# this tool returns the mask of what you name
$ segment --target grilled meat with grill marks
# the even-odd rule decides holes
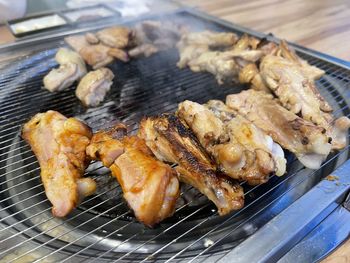
[[[318,169],[329,153],[331,148],[329,141],[329,137],[325,134],[325,129],[303,119],[299,117],[279,104],[277,100],[271,95],[261,91],[257,91],[250,89],[237,94],[228,95],[226,99],[226,104],[244,116],[258,127],[267,133],[276,142],[286,149],[294,153],[301,162],[307,167],[313,169]]]
[[[29,121],[24,126],[22,130],[22,137],[29,143],[39,162],[41,169],[41,177],[45,190],[46,195],[53,205],[52,212],[54,216],[63,217],[69,214],[78,204],[83,198],[94,193],[96,189],[96,183],[90,178],[81,178],[89,162],[85,152],[86,148],[90,141],[92,133],[90,128],[75,118],[67,118],[59,113],[54,111],[49,111],[45,113],[38,113]]]
[[[185,101],[180,103],[177,112],[179,117],[185,120],[199,140],[202,146],[213,156],[220,167],[226,174],[235,179],[247,181],[249,184],[253,185],[266,182],[270,174],[275,173],[279,175],[284,175],[286,161],[285,161],[283,152],[279,145],[273,143],[271,137],[266,135],[265,133],[243,117],[237,114],[232,110],[228,109],[222,101],[209,101],[207,107],[191,101]],[[276,149],[279,147],[278,155],[272,151],[274,145]]]
[[[97,106],[104,98],[106,94],[110,89],[114,75],[112,71],[107,68],[102,68],[92,71],[87,74],[83,78],[80,82],[76,90],[76,96],[82,101],[85,106]]]
[[[224,215],[233,210],[239,209],[243,206],[244,200],[243,190],[240,185],[226,175],[217,171],[216,167],[210,158],[199,143],[193,133],[174,115],[169,115],[165,114],[158,117],[152,117],[143,119],[140,124],[139,136],[145,140],[147,145],[159,160],[168,162],[179,165],[176,168],[180,176],[180,180],[191,185],[199,190],[203,194],[209,198],[217,207],[220,215]]]
[[[174,213],[176,201],[179,195],[179,183],[177,177],[176,171],[169,166],[155,159],[152,153],[148,148],[143,140],[135,136],[123,136],[127,133],[125,126],[119,124],[112,129],[94,134],[90,144],[87,148],[87,153],[91,158],[102,161],[105,166],[111,169],[113,176],[115,176],[122,188],[124,198],[129,206],[133,211],[137,219],[149,227],[153,226]]]
[[[51,92],[63,90],[70,87],[74,82],[79,80],[87,73],[86,67],[84,61],[79,54],[75,52],[65,48],[60,48],[55,55],[55,59],[60,66],[56,69],[52,69],[43,79],[44,87]]]

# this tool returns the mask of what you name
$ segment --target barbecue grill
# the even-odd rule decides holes
[[[188,69],[180,70],[175,66],[179,56],[176,49],[166,50],[147,58],[137,58],[128,63],[116,62],[108,66],[117,75],[107,99],[98,108],[85,109],[74,95],[74,87],[54,94],[42,89],[42,79],[56,63],[53,58],[59,46],[64,45],[63,37],[75,33],[98,30],[101,26],[81,28],[45,37],[27,40],[0,48],[2,59],[0,63],[0,247],[0,257],[6,262],[94,262],[134,261],[249,262],[259,261],[308,262],[321,259],[347,238],[350,230],[348,206],[345,199],[350,187],[349,147],[330,155],[319,170],[310,170],[303,167],[292,154],[286,153],[288,161],[288,173],[282,177],[272,176],[266,184],[255,186],[242,185],[245,191],[246,206],[240,210],[223,217],[218,216],[214,205],[192,187],[182,186],[182,192],[175,214],[153,229],[148,228],[137,222],[122,199],[119,184],[98,161],[91,164],[85,173],[98,181],[97,193],[86,199],[65,219],[54,218],[51,213],[51,206],[45,195],[40,178],[40,167],[29,146],[20,138],[21,126],[37,112],[56,110],[69,117],[74,116],[86,122],[94,131],[109,127],[118,122],[124,122],[131,133],[136,133],[141,117],[175,111],[178,103],[186,99],[202,103],[212,99],[225,99],[226,95],[238,92],[248,87],[241,85],[218,85],[214,76],[206,73],[193,73]],[[295,45],[298,55],[327,72],[317,83],[320,92],[333,107],[335,116],[350,116],[350,66],[342,61]],[[146,19],[170,20],[188,25],[195,30],[231,31],[240,35],[246,32],[259,38],[266,37],[272,41],[279,41],[272,36],[268,36],[228,23],[191,9],[183,9],[163,15],[146,16],[132,21],[115,21],[102,25],[122,24],[132,25]]]

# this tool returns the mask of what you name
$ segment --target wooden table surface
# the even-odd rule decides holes
[[[350,61],[350,0],[275,0],[251,0],[247,1],[231,0],[179,0],[182,5],[195,7],[210,14],[242,26],[266,33],[273,33],[276,37],[285,39],[304,46],[345,60]],[[350,263],[350,238],[344,244],[324,260],[322,263]]]
[[[257,0],[242,1],[236,0],[179,0],[183,5],[196,7],[210,14],[240,25],[265,33],[273,33],[276,37],[283,38],[287,40],[345,60],[350,61],[350,0]]]

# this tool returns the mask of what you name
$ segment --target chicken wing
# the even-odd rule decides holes
[[[241,116],[236,114],[233,110],[228,109],[222,101],[209,101],[206,106],[190,101],[185,101],[180,103],[177,112],[180,117],[185,120],[199,140],[202,146],[213,156],[220,167],[226,174],[235,179],[246,181],[252,185],[263,183],[267,181],[269,176],[274,173],[280,176],[285,173],[286,161],[284,157],[283,151],[278,144],[273,143],[271,137],[266,135],[263,131]],[[273,148],[276,149],[273,153]]]
[[[51,92],[64,90],[72,85],[76,81],[80,80],[87,72],[86,67],[84,61],[79,54],[75,52],[65,48],[60,48],[56,54],[55,59],[59,65],[59,68],[51,70],[43,79],[44,87]]]
[[[140,124],[139,136],[145,140],[147,145],[152,151],[158,159],[178,165],[176,168],[182,181],[193,186],[210,199],[216,206],[220,215],[224,215],[234,210],[239,209],[243,206],[244,200],[243,190],[240,185],[224,174],[217,171],[215,165],[199,143],[192,132],[174,115],[162,115],[158,117],[152,117],[143,119]]]
[[[325,129],[317,126],[301,118],[289,111],[279,104],[277,100],[273,99],[273,96],[261,91],[257,91],[250,89],[237,94],[228,95],[226,99],[226,105],[237,111],[244,116],[258,127],[267,133],[276,142],[284,148],[294,153],[299,160],[307,167],[313,169],[318,169],[330,152],[331,146],[329,142],[329,138],[325,133]]]
[[[30,146],[38,159],[41,169],[41,177],[45,190],[46,195],[53,205],[52,212],[54,216],[63,217],[69,214],[78,204],[83,198],[94,193],[96,189],[95,181],[90,178],[82,178],[84,171],[90,161],[86,156],[85,151],[92,135],[91,129],[85,124],[74,118],[67,118],[59,113],[54,111],[47,111],[49,112],[36,114],[33,118],[24,125],[22,132],[22,136]]]
[[[155,159],[143,140],[135,136],[125,136],[126,127],[120,124],[107,131],[101,131],[95,134],[92,139],[90,144],[87,148],[87,153],[91,158],[102,161],[105,166],[111,169],[113,177],[115,176],[122,188],[124,198],[138,220],[148,226],[151,227],[173,214],[175,210],[176,201],[179,195],[179,184],[176,171],[169,166]]]
[[[103,101],[106,94],[110,89],[114,75],[112,71],[107,68],[101,68],[94,71],[89,72],[80,82],[76,90],[76,95],[82,102],[86,106],[91,106],[93,107],[98,105],[102,101]]]

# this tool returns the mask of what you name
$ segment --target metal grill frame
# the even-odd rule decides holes
[[[266,226],[262,227],[256,234],[252,234],[257,230],[255,229],[251,231],[252,236],[248,240],[244,242],[225,256],[228,251],[227,250],[215,251],[215,244],[219,244],[223,240],[225,240],[227,233],[232,232],[241,228],[249,223],[249,220],[254,219],[254,216],[262,211],[264,207],[260,210],[254,212],[257,213],[253,214],[252,217],[237,225],[234,228],[227,232],[216,240],[214,245],[211,245],[203,249],[194,256],[185,259],[192,261],[202,261],[206,259],[210,261],[223,257],[222,261],[230,262],[233,256],[236,258],[250,250],[248,248],[256,242],[262,242],[253,237],[264,237],[264,235],[258,233],[267,233],[263,232]],[[335,172],[338,175],[343,186],[335,191],[331,195],[323,195],[327,196],[327,200],[324,200],[324,205],[316,208],[315,207],[313,217],[308,221],[317,224],[335,209],[326,210],[327,207],[333,207],[338,204],[343,200],[345,195],[349,190],[348,178],[344,172],[349,170],[349,161],[348,161]],[[303,48],[292,44],[295,48],[298,51],[302,54],[313,64],[327,62],[339,66],[338,71],[340,72],[331,72],[336,77],[343,76],[349,84],[350,73],[349,75],[350,63],[328,56],[324,54]],[[245,32],[251,35],[261,38],[266,36],[271,41],[278,41],[278,39],[271,36],[267,36],[263,34],[256,32],[207,15],[196,10],[185,8],[187,9],[182,9],[169,13],[173,15],[175,14],[186,13],[199,18],[231,29],[237,31]],[[298,191],[307,182],[311,180],[314,175],[315,177],[318,171],[305,174],[298,174],[298,178],[292,175],[301,172],[298,170],[279,181],[273,188],[266,190],[268,191],[258,198],[265,198],[268,193],[286,181],[293,181],[292,187],[282,194],[284,195],[291,191]],[[168,260],[184,259],[182,258],[187,256],[184,252],[191,246],[199,242],[203,242],[203,240],[213,232],[217,231],[220,227],[224,226],[233,218],[239,216],[240,211],[229,216],[220,224],[211,228],[211,230],[203,235],[190,241],[188,246],[174,254],[170,254]],[[166,250],[168,246],[175,244],[180,239],[191,233],[191,227],[189,230],[179,235],[171,241],[150,255],[143,254],[137,253],[135,255],[135,260],[149,260],[156,259],[156,257],[162,250]],[[10,125],[1,125],[1,131],[9,131],[10,133],[0,136],[2,146],[7,141],[11,141],[16,133],[23,122],[20,118],[16,123],[16,126]],[[279,259],[286,253],[286,248],[290,248],[294,246],[296,242],[289,242],[288,245],[281,248],[267,258],[266,258],[266,254],[258,253],[253,250],[249,251],[257,257],[253,259]],[[0,50],[7,51],[3,53],[6,57],[6,52],[16,50],[30,43],[42,43],[42,39],[26,40],[24,42],[10,45],[0,48]],[[313,197],[321,195],[315,191],[316,187],[313,187],[311,191],[307,194],[312,196],[307,198],[306,195],[294,196],[295,200],[302,196],[298,201],[294,202],[293,206],[303,204]],[[14,235],[21,235],[31,229],[19,229],[13,235],[0,241],[0,244],[12,239]],[[117,259],[125,259],[130,260],[129,256],[133,256],[133,252],[137,252],[138,247],[136,247]],[[98,255],[98,257],[94,258],[91,262],[102,260],[102,257],[116,249],[113,246],[111,249]],[[145,16],[138,19],[137,20],[123,21],[123,23],[134,23],[141,20],[158,18],[153,15],[151,16]],[[100,27],[79,29],[74,32],[67,32],[66,35],[102,28]],[[68,262],[74,258],[69,255],[65,255],[64,251],[58,250],[62,252],[63,257],[61,262]],[[53,254],[57,254],[57,250],[52,251],[48,249],[47,254],[38,259],[42,260]],[[337,155],[331,157],[323,165],[324,168],[326,166],[339,156]],[[29,252],[24,252],[29,255],[37,250],[38,246],[43,246],[43,243],[39,243]],[[13,229],[16,225],[10,224],[1,229],[0,230],[0,234],[4,229],[9,230]],[[9,214],[0,218],[0,224],[6,219],[10,219],[14,214]],[[348,108],[347,102],[344,102],[336,113],[341,113],[345,107]],[[345,159],[348,159],[348,147],[342,151],[343,155],[346,155]],[[30,147],[23,145],[19,147],[26,149],[25,152],[30,153]],[[204,219],[195,226],[196,227],[203,225],[208,220]],[[337,94],[336,91],[332,98],[332,99],[341,97],[344,94]],[[332,83],[327,83],[321,86],[331,89]],[[115,218],[108,222],[109,224],[127,214],[127,212],[121,216]],[[269,206],[273,203],[280,200],[280,196],[267,204]],[[26,240],[34,239],[29,233],[25,236]],[[157,236],[148,239],[146,243],[152,243]],[[186,220],[186,217],[173,225],[175,226],[180,224]],[[50,37],[51,39],[60,38],[62,37],[61,33],[60,35]],[[16,115],[15,119],[19,117],[19,112],[13,112],[12,114]],[[61,221],[58,225],[67,223],[72,217],[66,221]],[[320,181],[320,185],[329,184],[329,182]],[[0,97],[7,92],[3,89],[0,93]],[[89,232],[79,238],[85,238],[91,233]],[[8,112],[12,112],[10,108],[12,103],[8,102],[9,107]],[[252,188],[250,192],[254,192],[258,186]],[[0,194],[4,191],[10,190],[1,188]],[[245,262],[245,259],[248,259],[248,255],[244,258],[242,258],[242,262]],[[34,181],[40,179],[37,177],[30,179]],[[170,225],[167,231],[171,230],[174,227]],[[280,211],[276,214],[283,215],[284,212]],[[28,160],[35,160],[32,155]],[[40,183],[32,187],[40,187]],[[293,239],[291,235],[285,239]],[[81,205],[86,204],[90,199],[88,201],[84,201]],[[4,208],[0,207],[1,208],[0,212],[4,212]],[[38,195],[43,195],[44,192],[39,192]],[[67,95],[62,95],[69,98],[68,92],[67,90]],[[103,242],[103,238],[96,242]],[[287,240],[280,240],[283,244]],[[79,251],[75,253],[78,254],[85,251]],[[250,207],[248,206],[241,211],[248,209]],[[91,211],[88,208],[84,213]],[[98,229],[104,226],[104,225],[96,227]],[[301,202],[301,199],[306,199],[306,201]],[[206,205],[200,209],[205,209],[207,205]],[[13,151],[19,150],[21,148],[17,148]],[[1,152],[0,156],[6,154]],[[8,200],[1,200],[1,202],[5,202]],[[28,219],[24,218],[22,223]],[[110,232],[105,238],[107,238],[109,234],[114,234]],[[15,222],[13,224],[20,224],[21,223]],[[319,217],[319,216],[322,212],[323,216]],[[338,244],[342,240],[337,240]],[[190,213],[187,218],[192,216]],[[8,76],[2,76],[3,79]],[[184,209],[181,206],[179,210]],[[0,255],[4,254],[2,250]],[[57,99],[57,103],[59,103],[59,99]],[[1,159],[1,163],[5,160]],[[1,186],[5,182],[1,182]],[[20,200],[24,202],[28,200]],[[127,243],[128,240],[122,242]],[[50,245],[49,241],[46,245]],[[63,245],[62,249],[67,245]],[[90,249],[86,246],[86,250]],[[12,249],[8,249],[9,253]],[[20,101],[15,102],[20,104]],[[303,233],[304,236],[308,233]],[[49,65],[46,67],[53,67]],[[245,194],[248,195],[250,191]],[[43,203],[47,202],[45,199]],[[49,217],[47,221],[51,220]],[[102,27],[108,26],[107,24]],[[27,165],[30,166],[31,162]],[[24,154],[22,152],[18,154]],[[28,181],[24,182],[28,184]],[[17,185],[12,187],[18,187]],[[18,193],[19,196],[22,193]],[[95,205],[101,205],[101,203]],[[31,209],[31,207],[25,209]],[[107,213],[110,210],[106,210]],[[72,216],[78,216],[79,214]],[[146,244],[140,244],[143,246]],[[257,258],[259,254],[260,258]],[[338,163],[335,167],[339,165]],[[34,206],[38,204],[33,204]],[[317,215],[317,220],[315,217]]]

